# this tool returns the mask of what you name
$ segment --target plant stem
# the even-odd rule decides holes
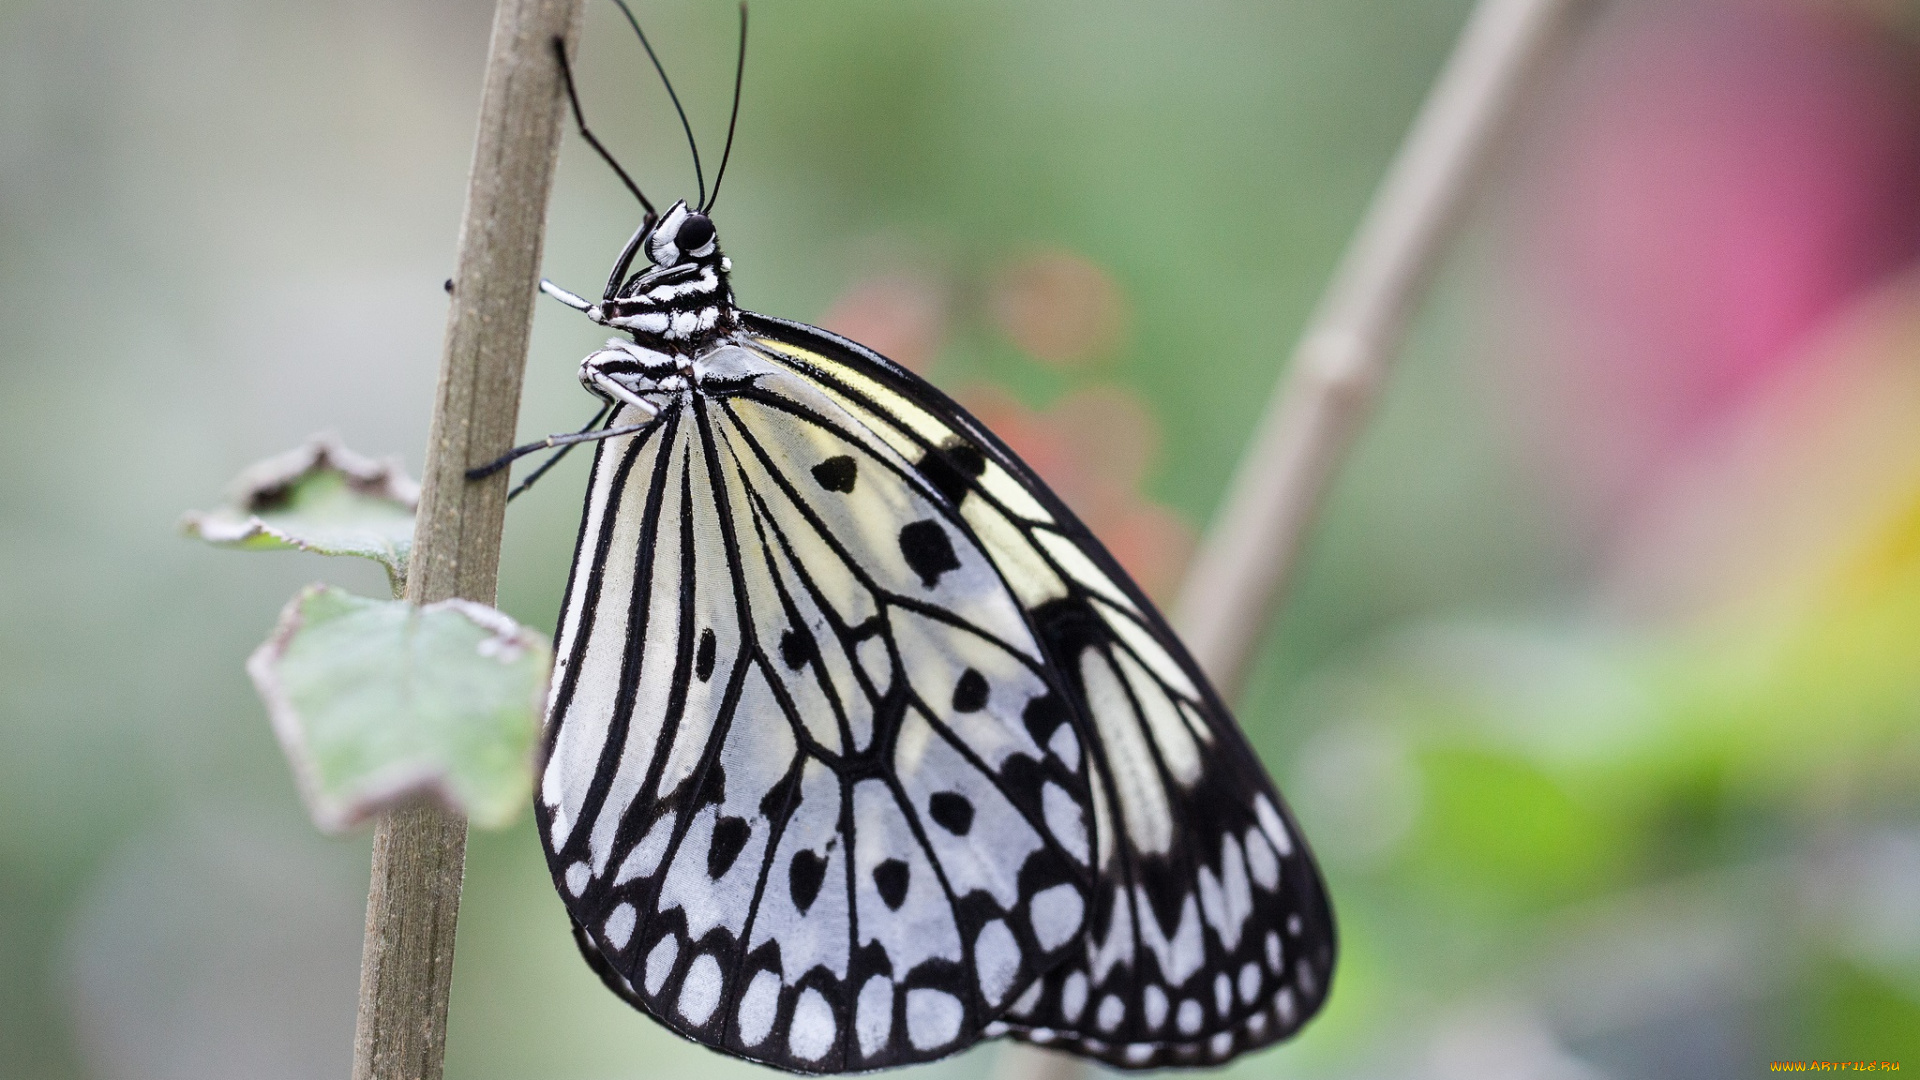
[[[1370,412],[1431,274],[1493,157],[1507,119],[1581,0],[1480,0],[1384,178],[1295,350],[1185,581],[1171,620],[1193,655],[1228,701],[1238,697],[1248,664],[1297,560],[1319,507]]]
[[[508,477],[505,473],[468,483],[465,469],[496,457],[512,444],[538,277],[546,211],[562,127],[561,85],[552,40],[577,38],[581,0],[499,0],[494,19],[476,141],[407,585],[407,598],[419,605],[457,597],[490,604],[494,601]],[[465,819],[437,803],[420,802],[385,815],[377,825],[364,941],[353,1080],[437,1080],[442,1075],[448,998],[466,838]]]
[[[1306,326],[1185,581],[1171,620],[1190,652],[1229,702],[1239,696],[1249,656],[1262,635],[1329,485],[1366,420],[1433,268],[1493,156],[1505,121],[1581,0],[1480,0],[1368,208],[1312,318]],[[1001,1080],[1070,1080],[1087,1072],[1083,1061],[1064,1054],[1016,1044],[1005,1048],[995,1070]]]

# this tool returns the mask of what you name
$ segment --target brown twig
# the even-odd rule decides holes
[[[1480,0],[1364,216],[1316,312],[1305,328],[1184,583],[1171,620],[1197,661],[1229,701],[1238,696],[1249,656],[1259,641],[1330,483],[1365,422],[1433,268],[1491,158],[1505,121],[1580,0]],[[997,1071],[1002,1080],[1068,1080],[1086,1071],[1079,1059],[1015,1044],[1005,1047]]]
[[[1491,159],[1505,121],[1580,0],[1480,0],[1384,179],[1296,348],[1185,581],[1171,620],[1196,660],[1230,701],[1238,695],[1248,662],[1295,564],[1321,501],[1367,418],[1436,262]]]
[[[561,132],[561,83],[551,41],[577,38],[581,0],[500,0],[495,14],[435,408],[433,412],[406,598],[419,605],[457,597],[491,604],[494,599],[508,476],[469,483],[463,473],[510,447],[515,430],[550,189]],[[390,813],[377,825],[365,932],[353,1080],[438,1080],[442,1073],[447,1007],[466,838],[465,819],[436,803],[421,802]]]

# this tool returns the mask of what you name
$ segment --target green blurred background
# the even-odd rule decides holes
[[[1920,143],[1920,18],[1898,0],[1625,0],[1596,6],[1537,87],[1418,320],[1380,412],[1340,485],[1238,711],[1322,857],[1342,923],[1342,962],[1327,1011],[1294,1043],[1235,1062],[1238,1077],[1744,1078],[1777,1059],[1920,1060]],[[180,511],[212,505],[239,468],[323,428],[419,469],[491,11],[484,1],[0,0],[0,847],[0,1076],[208,1080],[344,1076],[348,1064],[369,840],[315,835],[240,666],[296,587],[320,577],[380,596],[380,572],[303,556],[220,553],[177,536]],[[1035,462],[1159,597],[1168,597],[1317,293],[1467,13],[1466,0],[1211,0],[1174,4],[761,0],[720,226],[743,305],[856,333],[962,397]],[[472,840],[452,1005],[448,1076],[598,1079],[757,1072],[678,1040],[609,996],[576,956],[528,821]],[[611,6],[591,2],[579,70],[589,116],[657,200],[691,193],[689,162],[664,96]],[[586,461],[569,460],[509,515],[500,605],[550,630],[575,530]],[[574,290],[595,290],[637,215],[616,180],[570,136],[551,209],[546,272]],[[641,6],[711,156],[724,130],[734,12],[720,2]],[[541,305],[520,427],[530,436],[577,426],[592,410],[572,371],[599,336],[571,311]],[[921,1070],[956,1079],[993,1071],[993,1045]]]

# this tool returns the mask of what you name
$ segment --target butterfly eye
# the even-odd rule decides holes
[[[705,247],[712,241],[715,235],[715,229],[710,218],[702,214],[694,213],[688,215],[679,227],[675,239],[675,245],[683,252],[690,253]]]

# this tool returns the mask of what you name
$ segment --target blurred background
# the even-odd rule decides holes
[[[1777,1058],[1880,1059],[1920,1067],[1920,7],[1897,0],[1620,0],[1597,3],[1537,88],[1419,318],[1381,410],[1335,495],[1238,712],[1296,809],[1330,879],[1344,934],[1332,1002],[1294,1044],[1238,1060],[1234,1077],[1746,1078]],[[240,666],[295,588],[318,577],[381,596],[372,565],[213,551],[176,534],[181,511],[212,506],[240,467],[328,428],[359,450],[420,466],[492,5],[482,0],[0,0],[0,1067],[6,1078],[341,1078],[348,1066],[370,840],[315,834]],[[1033,462],[1158,597],[1169,597],[1315,296],[1468,12],[1466,0],[1201,0],[1197,2],[766,0],[758,5],[736,155],[717,217],[746,307],[838,328],[914,367],[967,403]],[[613,999],[577,958],[528,821],[473,837],[453,990],[448,1076],[593,1080],[760,1072],[682,1042]],[[592,2],[579,69],[588,115],[657,200],[691,192],[690,164],[665,98],[611,6]],[[552,629],[585,482],[582,455],[512,507],[500,604],[528,624]],[[638,216],[617,181],[569,136],[552,205],[546,273],[574,290],[595,290]],[[642,11],[712,156],[724,132],[735,14],[727,2],[643,4]],[[571,311],[541,306],[520,426],[529,437],[578,426],[593,409],[572,373],[600,336]],[[988,1076],[992,1045],[921,1070],[928,1077]]]

